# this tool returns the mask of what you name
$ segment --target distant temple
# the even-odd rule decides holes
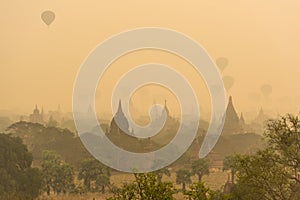
[[[244,118],[242,112],[240,119],[235,109],[233,103],[232,98],[230,95],[228,105],[226,111],[224,125],[223,129],[222,134],[235,134],[242,133],[244,128],[245,124]]]
[[[43,107],[41,113],[40,112],[36,104],[34,111],[33,109],[33,113],[31,114],[30,114],[29,118],[30,122],[34,123],[38,123],[42,124],[44,123],[43,118],[44,113],[43,111]]]
[[[139,133],[141,131],[137,126],[135,131],[133,127],[131,127],[122,109],[122,103],[120,99],[117,111],[114,115],[108,127],[103,127],[103,130],[105,130],[108,138],[114,143],[120,147],[124,149],[129,150],[133,152],[149,152],[155,150],[159,147],[163,146],[169,143],[176,133],[178,129],[179,125],[178,121],[174,118],[170,116],[169,110],[167,106],[167,101],[165,101],[165,105],[161,112],[157,109],[154,114],[154,118],[152,122],[153,127],[156,127],[152,130],[158,130],[158,133],[154,136],[150,138],[141,138],[135,137],[135,133]],[[161,129],[161,124],[163,126]],[[166,119],[165,121],[162,119]]]
[[[251,130],[252,131],[259,134],[262,134],[264,131],[267,120],[271,118],[270,117],[264,113],[263,109],[261,107],[257,116],[252,122],[249,126]]]
[[[169,113],[170,115],[169,110],[167,106],[167,100],[165,100],[164,110],[166,113],[168,118],[169,116],[170,118]],[[162,112],[162,114],[163,114],[163,113]]]
[[[57,110],[51,111],[48,112],[48,117],[50,121],[50,117],[52,116],[52,119],[56,120],[58,122],[62,121],[62,114],[60,105],[58,105],[57,108]]]
[[[208,154],[207,158],[210,164],[209,167],[211,172],[212,171],[222,171],[223,169],[223,159],[221,155],[213,151],[212,151]]]
[[[113,118],[111,122],[110,127],[109,133],[120,133],[124,132],[129,133],[129,124],[127,119],[122,109],[121,99],[119,102],[118,109]],[[117,119],[118,123],[117,125],[116,121]]]
[[[157,144],[161,145],[162,146],[167,145],[174,137],[178,130],[180,126],[180,124],[178,120],[174,117],[172,117],[170,113],[171,113],[167,105],[167,100],[165,100],[163,110],[162,108],[161,112],[158,112],[157,117],[153,120],[152,124],[153,122],[154,127],[158,128],[162,127],[161,128],[155,136],[151,137],[151,140]],[[163,124],[161,123],[164,122]],[[164,120],[165,118],[165,122]]]
[[[164,126],[161,131],[162,132],[166,133],[164,134],[171,133],[176,133],[179,126],[178,122],[175,118],[170,115],[170,112],[167,106],[167,100],[165,100],[165,102],[164,107],[162,111],[154,121],[153,123],[159,124],[158,121],[163,121],[164,116],[165,114],[166,120]]]
[[[108,132],[111,133],[121,133],[123,132],[130,133],[133,135],[134,130],[130,130],[129,123],[122,109],[122,104],[120,99],[119,101],[118,109],[117,111],[113,117],[110,124],[110,128]],[[161,130],[164,132],[168,131],[169,129],[173,129],[177,122],[175,119],[170,116],[169,110],[167,106],[167,102],[165,99],[165,104],[163,109],[161,113],[157,112],[157,109],[155,112],[155,117],[153,120],[154,126],[160,124],[159,121],[163,120],[165,114],[166,120],[165,125],[163,129]],[[117,125],[116,121],[117,119],[118,123]]]
[[[258,115],[254,120],[254,123],[261,123],[261,124],[265,122],[269,117],[265,114],[262,108],[261,107]]]
[[[243,114],[244,113],[241,113],[239,121],[240,127],[242,131],[246,131],[247,129],[247,125],[244,119]]]
[[[165,128],[168,124],[169,126],[171,122],[172,124],[173,119],[170,115],[170,114],[169,110],[167,106],[167,100],[165,100],[164,108],[162,110],[160,114],[159,113],[157,114],[156,115],[153,123],[156,124],[160,124],[159,121],[161,121],[165,118],[163,117],[166,117]],[[157,113],[157,112],[158,111],[154,112]]]

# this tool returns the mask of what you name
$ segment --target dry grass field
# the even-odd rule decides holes
[[[107,192],[105,193],[107,194],[97,193],[90,193],[82,195],[67,195],[53,196],[53,195],[49,197],[44,195],[39,198],[39,200],[104,200],[112,195]],[[214,190],[221,189],[222,189],[222,187],[225,183],[227,179],[227,172],[213,172],[208,176],[204,176],[203,178],[203,182],[210,188]],[[133,181],[135,177],[131,174],[121,174],[117,173],[119,174],[113,174],[111,177],[111,183],[112,183],[117,186],[121,186],[124,183],[129,183]],[[163,179],[165,181],[170,181],[174,183],[176,182],[176,173],[172,173],[170,177],[164,176]],[[176,199],[180,200],[184,199],[183,195],[181,193],[177,193],[179,194],[174,195]],[[194,182],[198,181],[196,176],[192,177],[192,181]],[[177,189],[181,189],[181,185],[178,185],[174,184]]]

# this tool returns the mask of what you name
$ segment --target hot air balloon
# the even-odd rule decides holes
[[[261,91],[265,98],[268,98],[272,92],[272,86],[268,84],[265,84],[261,86]]]
[[[46,25],[48,26],[54,21],[55,17],[55,13],[49,10],[46,11],[45,11],[41,14],[41,18]]]
[[[222,72],[227,66],[228,64],[228,59],[224,57],[221,57],[217,59],[216,62],[217,65]]]
[[[232,86],[233,86],[234,82],[234,78],[231,76],[224,76],[223,79],[224,85],[227,91],[229,91]]]

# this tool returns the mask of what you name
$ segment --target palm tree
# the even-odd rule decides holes
[[[232,171],[231,172],[231,182],[234,183],[234,179],[236,170],[235,161],[235,157],[233,156],[226,156],[223,161],[223,171],[228,170]]]
[[[108,187],[110,184],[110,177],[104,174],[100,175],[99,175],[96,180],[95,185],[96,183],[96,187],[100,186],[101,187],[101,191],[104,195],[105,191],[105,187]]]
[[[161,182],[163,175],[165,175],[169,177],[171,176],[171,175],[170,171],[166,168],[161,168],[163,169],[158,170],[155,172],[157,177],[158,182]]]
[[[209,175],[209,164],[207,160],[208,159],[199,159],[195,161],[192,164],[192,172],[193,176],[194,174],[198,176],[198,181],[201,182],[203,174],[204,175]]]
[[[176,183],[178,184],[182,184],[182,191],[184,192],[186,189],[186,184],[188,184],[192,182],[191,179],[191,174],[189,170],[181,169],[177,171],[176,174]]]

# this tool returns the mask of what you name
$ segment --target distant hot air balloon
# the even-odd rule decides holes
[[[224,57],[221,57],[217,59],[216,62],[217,65],[222,72],[227,66],[228,64],[228,59]]]
[[[231,76],[224,76],[223,79],[224,85],[227,91],[229,91],[232,86],[233,86],[234,82],[234,78]]]
[[[41,14],[41,18],[46,25],[48,26],[54,21],[55,17],[55,13],[49,10],[46,11],[45,11]]]
[[[268,98],[272,92],[272,86],[268,84],[265,84],[261,86],[261,91],[265,98]]]

